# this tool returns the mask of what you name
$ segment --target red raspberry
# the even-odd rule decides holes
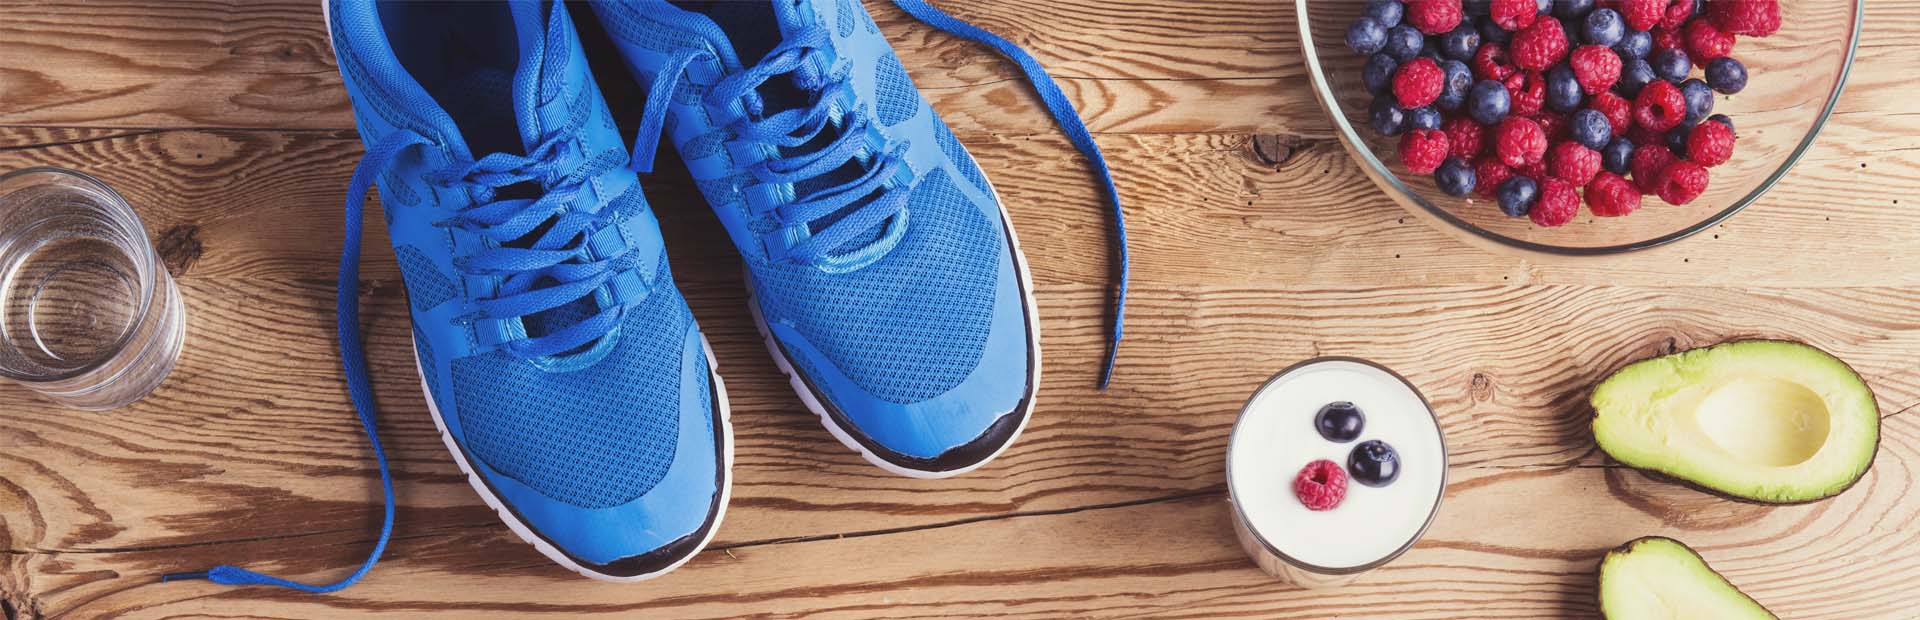
[[[1401,65],[1392,79],[1392,91],[1403,108],[1412,109],[1426,106],[1434,102],[1441,93],[1444,86],[1444,73],[1433,59],[1420,57]]]
[[[1678,30],[1692,18],[1694,9],[1696,5],[1696,0],[1669,0],[1668,6],[1664,9],[1661,21],[1661,26],[1670,29]]]
[[[1621,0],[1618,10],[1629,28],[1636,30],[1651,30],[1662,22],[1669,0]]]
[[[1626,133],[1627,140],[1636,146],[1636,150],[1641,145],[1665,146],[1666,140],[1664,133],[1651,130],[1635,124]]]
[[[1508,166],[1519,167],[1543,161],[1547,145],[1546,135],[1537,122],[1522,117],[1510,116],[1498,125],[1495,130],[1495,151]]]
[[[1555,142],[1566,139],[1568,135],[1568,116],[1562,113],[1544,110],[1529,117],[1539,125],[1550,142]]]
[[[1536,72],[1516,72],[1503,82],[1510,94],[1510,115],[1531,116],[1537,114],[1542,110],[1545,100],[1545,81],[1542,75]]]
[[[1585,198],[1590,211],[1596,216],[1605,217],[1616,217],[1628,215],[1639,207],[1641,202],[1641,194],[1633,184],[1621,176],[1608,172],[1601,172],[1585,186]]]
[[[1635,151],[1629,162],[1629,168],[1636,186],[1643,194],[1653,194],[1657,192],[1660,173],[1677,159],[1662,143],[1657,141],[1645,143]]]
[[[1569,48],[1568,40],[1560,22],[1555,19],[1540,19],[1512,36],[1510,52],[1515,65],[1528,71],[1544,71],[1564,58]]]
[[[1561,179],[1548,177],[1539,182],[1539,197],[1529,213],[1529,217],[1535,224],[1545,227],[1557,227],[1569,223],[1577,216],[1581,202],[1581,198],[1575,186]]]
[[[1650,33],[1653,45],[1653,52],[1656,53],[1670,49],[1685,49],[1685,44],[1683,38],[1678,30],[1663,28],[1657,28]]]
[[[1521,30],[1533,24],[1538,16],[1537,3],[1533,0],[1493,0],[1490,7],[1491,19],[1502,28],[1511,31]]]
[[[1710,175],[1707,169],[1699,164],[1685,160],[1675,160],[1656,176],[1656,193],[1665,201],[1676,206],[1687,204],[1699,196],[1707,189]]]
[[[1471,162],[1482,151],[1484,134],[1483,127],[1469,117],[1461,116],[1444,121],[1442,129],[1448,136],[1451,154]]]
[[[1347,488],[1347,475],[1344,469],[1330,460],[1322,459],[1307,464],[1297,475],[1293,482],[1293,491],[1304,506],[1313,511],[1324,511],[1336,508],[1344,498]]]
[[[1401,160],[1410,172],[1423,175],[1433,173],[1449,154],[1449,140],[1446,134],[1439,130],[1415,129],[1406,133],[1401,139],[1399,151]]]
[[[1655,80],[1644,87],[1635,101],[1634,116],[1638,124],[1652,131],[1661,132],[1671,129],[1684,121],[1686,112],[1686,102],[1679,88],[1664,80]]]
[[[1518,71],[1511,63],[1505,45],[1491,44],[1484,44],[1476,51],[1471,63],[1474,74],[1478,79],[1503,81]]]
[[[1735,132],[1720,122],[1702,122],[1691,131],[1687,144],[1687,158],[1705,167],[1719,166],[1729,160],[1734,150]]]
[[[1551,149],[1549,155],[1549,171],[1551,175],[1577,186],[1587,184],[1602,167],[1601,156],[1599,152],[1572,141],[1558,142]]]
[[[1542,161],[1537,161],[1515,168],[1516,175],[1538,180],[1550,177],[1546,168],[1546,164],[1543,157]]]
[[[1703,67],[1712,60],[1727,56],[1731,51],[1735,43],[1735,36],[1720,30],[1707,20],[1696,20],[1686,25],[1683,34],[1688,56],[1696,66]]]
[[[1461,0],[1413,0],[1406,3],[1406,20],[1425,35],[1438,35],[1446,33],[1456,28],[1464,17]]]
[[[1574,51],[1571,58],[1571,66],[1577,80],[1587,94],[1595,94],[1607,91],[1618,81],[1622,70],[1622,62],[1617,52],[1605,46],[1595,45],[1586,45]]]
[[[1499,186],[1514,175],[1513,169],[1502,162],[1497,154],[1488,153],[1475,163],[1476,183],[1475,192],[1485,198],[1494,198]]]
[[[1613,128],[1612,135],[1620,137],[1632,124],[1632,104],[1619,95],[1609,91],[1600,93],[1592,97],[1588,104],[1592,108],[1606,116]]]
[[[1708,3],[1708,17],[1722,30],[1732,34],[1762,37],[1770,36],[1779,30],[1781,23],[1780,8],[1777,0],[1718,0]]]

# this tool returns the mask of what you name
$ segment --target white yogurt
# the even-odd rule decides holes
[[[1376,566],[1399,555],[1423,533],[1438,507],[1445,485],[1447,460],[1443,436],[1423,396],[1397,375],[1364,361],[1330,357],[1297,365],[1272,379],[1252,397],[1233,430],[1228,453],[1229,492],[1251,554],[1271,572],[1300,581],[1291,571],[1268,565],[1284,563],[1312,573],[1350,574]],[[1294,477],[1310,462],[1326,458],[1345,468],[1354,446],[1369,440],[1382,440],[1394,448],[1400,460],[1400,476],[1386,487],[1368,487],[1350,479],[1344,500],[1334,509],[1316,512],[1305,507],[1291,490]],[[1314,422],[1320,408],[1335,401],[1351,401],[1363,412],[1365,423],[1360,438],[1339,444],[1321,437]],[[1278,558],[1260,558],[1263,551]]]

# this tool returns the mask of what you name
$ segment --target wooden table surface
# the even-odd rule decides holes
[[[683,174],[648,178],[682,288],[713,344],[732,393],[739,448],[732,508],[713,545],[680,571],[643,585],[604,585],[562,570],[519,541],[478,501],[438,440],[413,375],[399,276],[383,232],[368,235],[362,299],[384,431],[402,505],[388,556],[360,586],[326,597],[198,582],[158,584],[157,575],[229,561],[315,581],[340,577],[365,555],[379,520],[377,471],[345,394],[333,338],[333,290],[346,180],[362,151],[314,0],[58,2],[0,2],[0,170],[50,164],[86,170],[122,190],[140,211],[186,296],[190,342],[178,369],[156,394],[126,411],[84,414],[50,407],[15,386],[0,386],[0,609],[6,618],[1057,618],[1596,618],[1594,566],[1605,549],[1643,534],[1677,536],[1785,619],[1920,618],[1919,500],[1920,384],[1920,156],[1920,113],[1910,87],[1920,63],[1920,1],[1874,1],[1847,95],[1815,149],[1762,202],[1707,235],[1618,261],[1553,264],[1477,250],[1415,220],[1378,192],[1342,150],[1308,90],[1291,11],[1276,0],[941,1],[941,6],[1026,45],[1062,79],[1115,166],[1134,235],[1133,313],[1114,388],[1092,389],[1104,339],[1108,225],[1084,165],[1004,61],[873,2],[869,6],[919,84],[1005,194],[1035,270],[1046,354],[1041,403],[1026,434],[999,461],[960,479],[919,482],[882,473],[831,439],[790,393],[754,335],[733,249]],[[1274,584],[1244,558],[1230,534],[1221,463],[1230,426],[1248,393],[1275,369],[1314,355],[1371,357],[1402,372],[1434,400],[1452,447],[1451,483],[1439,519],[1417,548],[1359,584],[1331,593]],[[1876,467],[1849,493],[1814,505],[1771,508],[1724,501],[1610,464],[1588,438],[1582,391],[1607,370],[1632,359],[1747,335],[1798,336],[1850,360],[1877,390],[1885,421]]]

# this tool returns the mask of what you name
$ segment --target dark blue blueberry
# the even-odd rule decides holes
[[[1401,466],[1397,454],[1391,446],[1379,440],[1370,440],[1359,444],[1352,450],[1348,462],[1348,469],[1353,480],[1369,487],[1384,487],[1395,481],[1400,473]]]
[[[1564,35],[1568,41],[1570,48],[1577,48],[1584,44],[1583,27],[1579,19],[1565,19],[1555,18],[1560,24]]]
[[[1475,121],[1483,125],[1491,126],[1497,124],[1507,116],[1511,108],[1511,96],[1503,84],[1492,80],[1482,80],[1474,85],[1469,93],[1467,106],[1468,114]]]
[[[1705,69],[1706,82],[1713,90],[1725,94],[1736,94],[1746,87],[1748,79],[1746,68],[1738,61],[1731,57],[1722,57],[1709,62]]]
[[[1653,43],[1651,34],[1647,31],[1633,30],[1628,30],[1622,36],[1619,42],[1613,45],[1613,49],[1625,59],[1642,59],[1651,53]]]
[[[1468,24],[1464,23],[1441,37],[1441,50],[1445,56],[1463,61],[1471,59],[1479,47],[1481,39],[1478,30]]]
[[[1483,16],[1475,18],[1475,25],[1484,43],[1507,43],[1510,39],[1511,33],[1492,21],[1490,17]]]
[[[1410,26],[1402,25],[1390,29],[1385,47],[1382,50],[1399,62],[1407,62],[1417,57],[1420,53],[1424,44],[1424,37],[1419,31]]]
[[[1456,111],[1465,104],[1469,92],[1475,81],[1470,69],[1466,63],[1456,60],[1447,60],[1440,63],[1443,74],[1443,90],[1433,105],[1440,110],[1451,112]]]
[[[1496,200],[1502,212],[1511,217],[1522,217],[1529,213],[1538,196],[1538,186],[1533,179],[1522,176],[1514,176],[1503,182],[1496,190]]]
[[[1696,78],[1687,80],[1680,85],[1680,90],[1685,98],[1687,111],[1684,122],[1688,125],[1696,124],[1711,115],[1715,100],[1715,93],[1704,81]]]
[[[1466,0],[1463,4],[1464,15],[1473,17],[1490,15],[1491,4],[1492,0]]]
[[[1396,136],[1407,130],[1408,116],[1406,111],[1398,106],[1393,96],[1389,94],[1376,97],[1370,106],[1370,124],[1377,133],[1386,136]]]
[[[1659,79],[1654,70],[1646,60],[1640,59],[1633,59],[1624,63],[1621,75],[1615,87],[1620,94],[1629,99],[1635,98],[1646,85]]]
[[[1440,129],[1443,122],[1443,116],[1439,111],[1430,106],[1426,106],[1407,111],[1408,129]]]
[[[1574,19],[1584,17],[1594,10],[1596,0],[1554,0],[1553,7],[1554,15],[1562,19]]]
[[[1730,129],[1734,129],[1737,131],[1731,118],[1724,114],[1715,114],[1708,117],[1707,121],[1721,123]]]
[[[1451,196],[1460,197],[1465,196],[1472,192],[1477,182],[1476,172],[1471,164],[1456,156],[1448,156],[1435,172],[1435,181],[1442,192]]]
[[[1537,8],[1537,15],[1548,15],[1551,11],[1554,5],[1554,0],[1536,0]]]
[[[1593,11],[1584,18],[1580,31],[1586,43],[1611,47],[1618,45],[1622,40],[1627,30],[1623,19],[1617,11],[1607,8],[1601,8]],[[1351,43],[1351,33],[1349,39]]]
[[[1350,48],[1361,55],[1371,55],[1379,52],[1385,47],[1388,33],[1387,28],[1381,25],[1377,21],[1367,17],[1363,17],[1354,22],[1347,31],[1345,41]]]
[[[1610,172],[1621,175],[1627,175],[1630,171],[1630,162],[1636,147],[1630,140],[1623,136],[1612,140],[1601,150],[1603,167]]]
[[[1384,52],[1375,54],[1368,58],[1362,72],[1362,80],[1365,87],[1371,94],[1379,95],[1389,92],[1393,75],[1397,70],[1400,63]]]
[[[1346,443],[1357,439],[1364,430],[1365,417],[1362,411],[1350,401],[1336,401],[1323,406],[1315,416],[1315,427],[1324,439],[1337,443]]]
[[[1373,19],[1385,27],[1390,28],[1400,25],[1405,11],[1404,5],[1396,0],[1375,0],[1370,2],[1366,9],[1366,16]]]
[[[1439,37],[1426,37],[1423,41],[1419,56],[1433,59],[1436,62],[1445,59],[1439,46]]]
[[[1684,51],[1677,49],[1669,49],[1656,54],[1652,59],[1650,63],[1656,75],[1663,79],[1677,84],[1685,80],[1691,71],[1691,62],[1689,57]]]
[[[1612,124],[1603,112],[1590,108],[1583,108],[1573,113],[1569,118],[1568,131],[1573,140],[1588,148],[1598,150],[1606,146],[1612,138]]]
[[[1683,157],[1687,156],[1687,145],[1690,134],[1696,123],[1691,122],[1683,122],[1682,124],[1666,132],[1663,137],[1666,145],[1676,156]]]
[[[1546,78],[1545,101],[1548,106],[1556,111],[1567,112],[1579,108],[1584,99],[1584,93],[1570,65],[1563,63],[1554,66],[1549,70]]]

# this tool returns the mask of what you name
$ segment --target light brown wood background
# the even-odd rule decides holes
[[[878,5],[870,6],[917,81],[1007,196],[1037,277],[1047,363],[1040,407],[1026,436],[992,466],[953,481],[919,482],[882,474],[833,441],[798,404],[754,337],[731,246],[684,177],[648,179],[681,284],[714,346],[733,395],[739,450],[733,506],[713,546],[679,572],[638,586],[593,583],[554,566],[510,534],[470,491],[437,438],[412,375],[398,276],[382,232],[369,235],[364,291],[367,336],[402,507],[389,556],[363,584],[334,596],[156,581],[157,575],[230,561],[312,580],[332,580],[361,560],[376,529],[378,486],[371,455],[345,397],[332,335],[333,282],[345,182],[361,151],[314,0],[0,2],[0,170],[43,164],[80,168],[118,186],[140,210],[185,293],[191,341],[178,370],[159,392],[130,410],[94,415],[50,408],[15,386],[0,386],[0,610],[7,619],[747,617],[784,618],[1595,618],[1594,566],[1605,549],[1640,535],[1666,534],[1690,542],[1728,577],[1787,619],[1920,618],[1919,416],[1920,282],[1920,113],[1910,88],[1920,57],[1920,1],[1875,1],[1848,94],[1815,150],[1762,202],[1706,236],[1619,261],[1554,264],[1475,250],[1419,223],[1377,192],[1342,151],[1306,88],[1291,11],[1276,0],[940,1],[944,8],[1029,46],[1073,95],[1115,166],[1134,232],[1134,309],[1115,387],[1092,390],[1103,340],[1107,224],[1085,167],[1005,62]],[[1424,542],[1389,567],[1339,592],[1306,592],[1270,582],[1242,557],[1229,532],[1221,464],[1229,426],[1247,393],[1276,368],[1318,354],[1359,355],[1393,366],[1421,387],[1442,413],[1454,460],[1444,509]],[[1850,360],[1877,389],[1886,423],[1876,468],[1848,494],[1815,505],[1769,508],[1726,502],[1609,464],[1585,435],[1584,388],[1625,360],[1745,335],[1798,336]]]

